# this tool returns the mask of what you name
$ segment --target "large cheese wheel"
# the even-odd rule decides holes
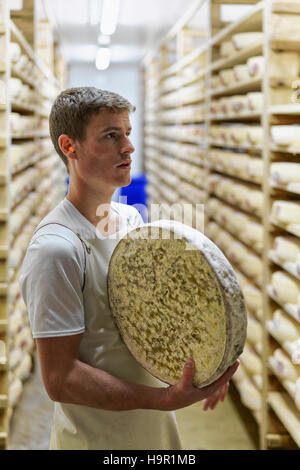
[[[242,352],[246,338],[247,317],[243,296],[235,274],[229,262],[215,244],[201,233],[181,223],[168,220],[159,220],[130,231],[116,246],[110,261],[108,276],[108,291],[110,307],[121,336],[129,350],[140,364],[153,375],[168,384],[175,384],[181,379],[184,362],[191,356],[195,362],[194,386],[200,387],[210,384],[220,377]]]

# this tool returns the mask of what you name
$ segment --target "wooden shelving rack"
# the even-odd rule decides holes
[[[62,87],[50,69],[38,58],[35,51],[33,30],[36,20],[35,14],[38,0],[23,0],[23,11],[14,12],[9,9],[9,1],[5,0],[0,3],[0,42],[1,54],[0,75],[0,235],[0,449],[7,449],[9,436],[10,420],[22,394],[24,381],[29,377],[34,365],[34,343],[31,334],[25,305],[22,300],[18,282],[19,272],[29,240],[36,226],[49,210],[63,198],[66,190],[66,171],[54,154],[48,131],[48,116],[51,103]],[[16,92],[15,85],[21,86],[22,92]],[[22,32],[23,22],[26,27]]]
[[[144,166],[148,179],[149,220],[162,217],[174,218],[201,230],[202,222],[204,232],[220,247],[235,269],[244,294],[249,316],[247,340],[240,367],[233,381],[243,405],[249,409],[257,426],[259,448],[263,450],[277,448],[291,449],[300,448],[300,399],[296,397],[300,379],[299,366],[291,361],[296,342],[282,341],[273,327],[275,312],[280,309],[282,317],[300,331],[300,316],[297,304],[285,304],[275,295],[271,282],[274,271],[286,272],[293,279],[300,280],[300,270],[295,262],[285,262],[279,259],[274,250],[275,236],[292,237],[296,242],[300,236],[300,224],[285,224],[274,218],[274,202],[279,201],[292,201],[300,204],[300,183],[280,184],[271,177],[272,164],[278,162],[300,162],[300,140],[283,145],[276,143],[272,137],[272,128],[278,125],[300,125],[300,70],[294,71],[293,60],[299,62],[300,48],[300,6],[298,1],[280,0],[198,0],[154,49],[149,51],[143,61],[144,85]],[[223,23],[221,15],[222,7],[228,3],[248,8],[235,22]],[[252,41],[232,47],[232,37],[245,32],[254,33]],[[190,203],[194,206],[189,218],[183,218],[183,206]],[[286,366],[293,376],[293,380],[287,380],[285,376]],[[283,354],[284,364],[279,360],[277,354]],[[261,57],[253,68],[253,62],[255,57]],[[201,212],[201,203],[205,210]]]

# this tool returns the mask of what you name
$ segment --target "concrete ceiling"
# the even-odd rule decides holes
[[[112,62],[136,63],[141,61],[147,50],[155,45],[171,28],[175,23],[187,10],[190,6],[194,4],[195,0],[120,0],[119,20],[116,32],[112,37],[111,44]],[[97,48],[102,5],[102,0],[43,0],[50,16],[58,32],[65,58],[69,63],[84,62],[94,62]],[[92,13],[93,7],[99,10]]]

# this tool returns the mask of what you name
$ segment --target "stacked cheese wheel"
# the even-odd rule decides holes
[[[247,316],[242,293],[233,269],[221,251],[206,237],[200,232],[178,222],[166,220],[160,220],[132,230],[117,245],[111,258],[108,276],[108,292],[111,311],[122,338],[130,351],[141,365],[153,375],[168,384],[175,384],[181,379],[184,363],[191,356],[195,362],[194,386],[200,387],[210,384],[223,374],[242,352],[246,338]]]

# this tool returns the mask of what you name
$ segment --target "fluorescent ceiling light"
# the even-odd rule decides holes
[[[105,35],[101,33],[100,33],[98,37],[98,42],[100,46],[106,46],[110,45],[111,39],[109,35]]]
[[[99,70],[105,70],[109,67],[110,63],[110,52],[109,48],[100,47],[97,52],[96,59],[96,68]]]
[[[119,8],[120,1],[118,0],[104,0],[102,11],[102,14],[100,26],[100,30],[103,34],[107,35],[111,35],[115,32],[118,20]]]
[[[89,0],[89,12],[90,24],[93,25],[97,25],[99,22],[99,18],[100,14],[99,9],[99,0]]]

